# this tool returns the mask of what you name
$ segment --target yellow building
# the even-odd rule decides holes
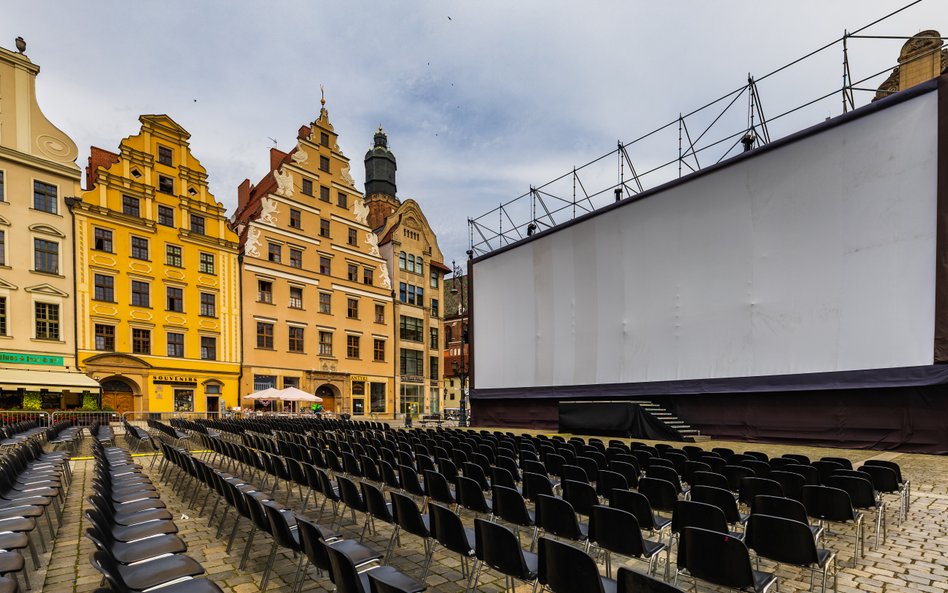
[[[103,404],[122,411],[177,412],[213,412],[238,405],[240,345],[237,238],[227,225],[223,207],[208,191],[206,171],[189,149],[190,134],[166,115],[141,115],[141,131],[121,141],[118,154],[92,147],[87,170],[87,190],[70,203],[75,217],[78,350],[80,368],[103,385]]]
[[[74,321],[73,228],[64,199],[79,192],[80,168],[76,165],[77,149],[73,141],[44,117],[36,101],[35,79],[40,70],[24,53],[26,44],[18,38],[19,53],[0,48],[0,408],[38,407],[51,408],[80,406],[83,393],[98,393],[99,385],[78,371],[76,363]]]
[[[317,120],[299,129],[296,146],[290,153],[271,150],[269,172],[256,186],[245,180],[238,190],[239,204],[232,221],[242,245],[241,263],[243,347],[242,397],[266,388],[295,387],[322,397],[325,410],[361,416],[392,417],[395,412],[393,327],[392,285],[374,233],[367,223],[368,212],[349,172],[349,162],[337,146],[337,137],[324,106]]]
[[[374,146],[365,154],[366,179],[365,183],[369,225],[375,230],[381,255],[386,261],[394,290],[395,351],[398,357],[396,387],[398,414],[426,415],[440,412],[443,375],[443,334],[444,274],[452,270],[446,267],[434,233],[417,202],[410,199],[403,201],[396,197],[396,158],[388,146],[386,134],[380,128],[374,137]]]

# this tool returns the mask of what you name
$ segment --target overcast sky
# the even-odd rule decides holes
[[[209,172],[212,193],[233,212],[237,185],[246,177],[255,183],[267,172],[269,148],[292,149],[297,128],[318,116],[320,84],[326,87],[327,108],[360,190],[364,179],[362,159],[381,123],[398,160],[398,195],[421,203],[448,262],[463,259],[468,245],[468,220],[615,148],[617,140],[631,140],[743,85],[749,72],[760,76],[909,2],[801,0],[778,2],[756,0],[651,2],[613,1],[554,2],[550,0],[267,2],[168,0],[157,2],[53,2],[34,0],[5,6],[0,25],[0,45],[13,50],[16,35],[26,38],[29,57],[42,67],[37,91],[43,112],[78,143],[83,168],[92,144],[114,151],[121,139],[138,131],[140,113],[166,113],[191,132],[191,148]],[[761,84],[761,101],[768,118],[840,86],[842,54],[839,45]],[[926,0],[866,32],[881,35],[911,35],[930,27],[948,34],[948,2]],[[894,65],[902,41],[851,40],[849,54],[855,79]],[[775,137],[839,114],[842,101],[836,96],[770,127]],[[677,126],[671,139],[634,155],[639,172],[677,155]],[[856,93],[857,107],[872,98],[868,93]],[[609,174],[615,183],[616,163],[611,159]],[[746,99],[736,104],[746,118]]]

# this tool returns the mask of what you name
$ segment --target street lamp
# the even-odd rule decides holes
[[[453,286],[449,292],[458,297],[460,306],[459,311],[461,326],[461,355],[459,376],[461,391],[459,427],[467,427],[467,400],[466,377],[467,373],[466,364],[466,347],[468,340],[468,333],[466,329],[465,317],[467,313],[467,308],[465,303],[466,293],[463,286],[463,277],[461,268],[452,259],[452,264],[454,279]]]

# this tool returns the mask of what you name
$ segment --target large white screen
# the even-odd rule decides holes
[[[503,388],[724,378],[928,365],[933,363],[934,327],[937,93],[931,92],[712,172],[474,263],[474,359],[476,388]]]

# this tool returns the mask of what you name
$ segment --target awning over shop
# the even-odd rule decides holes
[[[0,369],[0,389],[8,390],[23,389],[30,391],[38,391],[44,389],[58,391],[66,390],[77,391],[100,391],[100,384],[90,377],[80,372],[68,372],[10,369]]]

